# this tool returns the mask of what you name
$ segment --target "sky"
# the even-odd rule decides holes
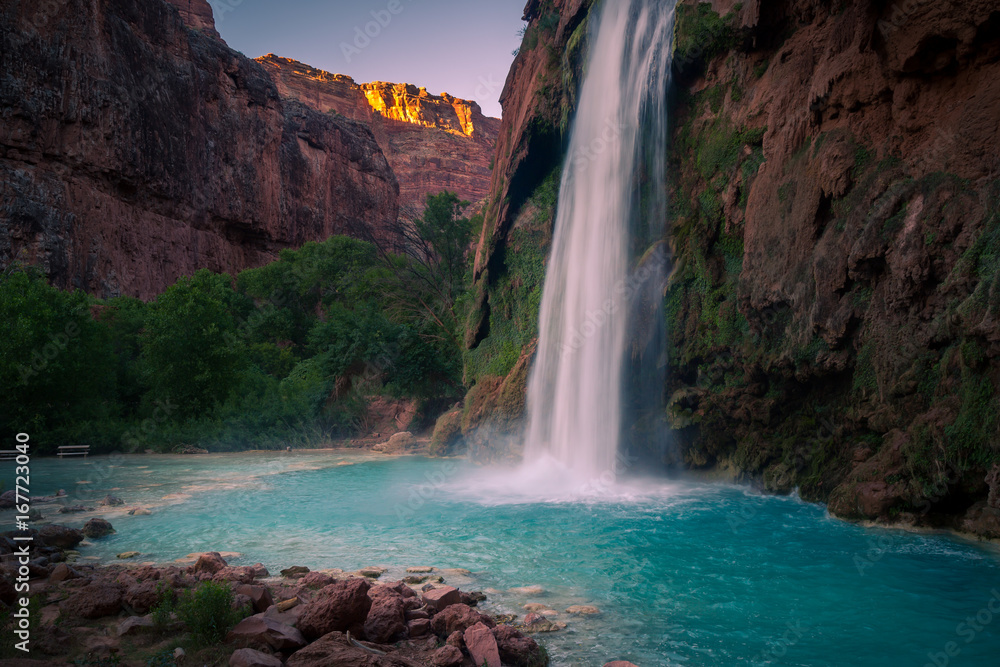
[[[408,83],[426,87],[431,94],[450,93],[454,96],[477,101],[487,115],[498,117],[502,114],[498,100],[513,58],[511,52],[520,45],[519,32],[525,0],[210,0],[219,32],[231,47],[252,58],[270,53],[300,61],[330,72],[349,75],[359,83],[377,80]]]

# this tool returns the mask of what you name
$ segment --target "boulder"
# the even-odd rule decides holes
[[[270,575],[267,569],[262,563],[255,563],[254,565],[250,566],[254,573],[255,579],[266,578]]]
[[[320,590],[317,598],[309,605],[300,618],[298,627],[308,639],[317,639],[331,632],[342,632],[364,623],[373,602],[367,595],[370,585],[365,579],[346,579],[327,586]]]
[[[310,572],[300,579],[301,585],[306,587],[319,589],[332,584],[337,580],[328,574],[321,572]]]
[[[286,663],[286,667],[397,667],[402,663],[387,656],[376,654],[352,644],[342,632],[332,632],[293,654]]]
[[[46,545],[57,547],[61,549],[72,549],[84,540],[84,535],[80,530],[68,528],[63,525],[50,525],[42,526],[38,531],[38,539]]]
[[[269,647],[274,650],[291,652],[299,649],[306,645],[307,641],[299,630],[277,622],[260,614],[246,618],[239,623],[226,635],[226,642],[235,644],[241,647],[258,648]]]
[[[154,626],[152,618],[145,616],[132,616],[119,623],[117,630],[117,636],[121,637],[124,636],[138,634],[142,632],[151,630]]]
[[[136,551],[128,551],[121,553],[117,554],[116,558],[125,560],[130,559],[137,557],[141,555],[141,553]]]
[[[494,620],[463,604],[455,604],[449,606],[432,617],[431,624],[434,633],[441,637],[446,637],[456,632],[463,633],[470,627],[480,622],[491,628],[496,625]]]
[[[483,592],[477,591],[467,592],[461,591],[461,602],[469,606],[474,607],[478,605],[478,603],[486,600],[486,596]]]
[[[110,494],[101,500],[99,504],[102,506],[119,506],[124,505],[124,501]]]
[[[405,616],[406,607],[402,597],[394,591],[383,587],[373,587],[369,592],[369,596],[372,600],[372,604],[364,624],[364,632],[367,639],[372,642],[383,644],[389,644],[396,638],[404,633],[407,627]]]
[[[153,513],[148,509],[140,507],[134,507],[129,510],[127,514],[134,516],[147,516]]]
[[[463,663],[463,655],[460,649],[451,645],[447,645],[438,649],[431,655],[430,664],[434,667],[457,667]]]
[[[8,606],[13,605],[19,596],[17,592],[14,584],[8,576],[4,575],[0,575],[0,602]]]
[[[138,614],[145,614],[150,612],[159,602],[160,593],[157,582],[151,580],[133,583],[126,589],[123,599],[124,603],[130,607]]]
[[[444,578],[438,575],[408,575],[404,577],[403,582],[407,584],[411,584],[415,585],[427,583],[444,583]]]
[[[535,641],[509,625],[499,625],[492,631],[497,642],[499,654],[503,663],[516,667],[526,667],[544,664],[544,652]]]
[[[426,636],[431,630],[431,624],[429,619],[423,618],[417,618],[407,622],[406,627],[409,638],[414,639]]]
[[[480,622],[466,629],[463,636],[467,650],[476,666],[497,667],[502,667],[496,639],[488,626]]]
[[[423,593],[422,598],[425,605],[430,609],[434,611],[440,611],[451,605],[457,604],[461,603],[461,595],[459,590],[453,587],[443,586],[445,587],[433,588]]]
[[[16,503],[16,490],[12,490],[4,491],[0,496],[0,509],[11,509],[15,507]]]
[[[213,575],[227,567],[227,564],[219,552],[209,552],[200,555],[195,563],[190,568],[191,572],[200,574],[204,573]]]
[[[310,572],[309,567],[299,566],[294,566],[281,570],[280,573],[283,577],[290,578],[301,578]]]
[[[406,573],[419,574],[425,574],[433,572],[435,569],[434,567],[426,566],[415,566],[406,568]]]
[[[60,604],[60,611],[62,615],[70,617],[78,617],[86,619],[95,619],[115,615],[121,610],[123,597],[120,586],[104,583],[92,583],[83,587]]]
[[[68,580],[81,578],[80,573],[66,564],[64,563],[60,563],[53,569],[49,576],[49,583],[59,583]]]
[[[229,667],[282,667],[282,661],[275,657],[250,648],[242,648],[234,652],[229,659]]]
[[[81,513],[90,511],[94,511],[94,507],[87,507],[83,505],[75,505],[71,506],[64,506],[59,509],[58,513],[64,514],[75,513]]]
[[[240,594],[247,596],[250,600],[253,607],[256,612],[264,612],[274,603],[269,591],[266,587],[246,584],[241,584],[235,587],[234,592]]]
[[[250,584],[255,580],[255,576],[253,568],[246,566],[235,567],[227,566],[212,575],[212,580],[219,583],[226,582],[233,582],[241,584]]]
[[[87,537],[93,539],[102,538],[114,533],[115,531],[110,522],[99,518],[92,518],[86,522],[82,530],[83,534]]]

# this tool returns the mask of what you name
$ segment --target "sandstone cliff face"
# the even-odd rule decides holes
[[[998,249],[1000,62],[997,2],[883,3],[855,0],[834,8],[818,1],[743,2],[739,14],[722,17],[693,5],[684,8],[677,31],[716,37],[681,46],[675,67],[685,87],[673,152],[671,242],[677,261],[668,299],[672,337],[672,416],[683,430],[682,457],[692,467],[725,465],[777,492],[799,487],[805,497],[831,501],[833,512],[849,518],[898,519],[930,524],[954,520],[988,494],[987,476],[1000,455],[996,415],[1000,349]],[[976,508],[967,529],[1000,536],[1000,517]]]
[[[100,295],[128,294],[150,299],[180,276],[202,268],[232,272],[271,261],[280,249],[342,233],[368,238],[384,235],[398,215],[398,184],[368,127],[347,118],[324,115],[293,101],[283,101],[263,67],[233,51],[209,34],[205,3],[180,3],[191,21],[203,20],[205,31],[188,29],[173,6],[162,0],[111,0],[99,3],[69,0],[59,17],[39,22],[37,3],[13,2],[0,7],[0,115],[0,180],[3,190],[0,212],[0,260],[5,264],[15,256],[42,265],[57,286],[82,288]]]
[[[184,24],[191,28],[201,31],[214,38],[221,40],[221,36],[217,32],[212,8],[207,0],[165,0],[177,8]]]
[[[269,55],[257,59],[273,78],[282,96],[295,99],[323,113],[333,112],[370,126],[400,184],[401,215],[411,220],[422,212],[426,196],[449,189],[465,200],[476,204],[487,197],[490,181],[490,172],[500,121],[483,115],[478,103],[446,95],[435,96],[413,85],[378,82],[359,84],[349,77],[316,69],[294,60]]]
[[[478,458],[486,460],[515,457],[525,413],[525,392],[537,334],[537,320],[548,250],[550,245],[561,166],[568,137],[569,121],[579,88],[591,2],[587,0],[555,0],[549,3],[530,2],[524,11],[529,24],[501,96],[503,111],[485,221],[476,251],[474,274],[474,299],[466,331],[466,382],[474,385],[466,400],[462,430]]]

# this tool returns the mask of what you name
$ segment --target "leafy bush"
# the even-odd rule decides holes
[[[173,588],[164,582],[159,582],[156,589],[157,593],[157,603],[151,610],[151,614],[154,625],[154,629],[160,632],[165,631],[176,608],[176,595]]]
[[[197,642],[207,645],[221,642],[232,628],[251,612],[248,607],[234,609],[234,594],[229,584],[205,581],[192,591],[185,591],[177,605],[178,618],[183,622]]]

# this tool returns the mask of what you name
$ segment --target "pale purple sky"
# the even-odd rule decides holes
[[[513,57],[510,52],[521,44],[518,32],[525,0],[280,0],[211,0],[218,30],[230,46],[252,58],[269,53],[295,59],[321,69],[350,76],[360,83],[376,80],[410,83],[427,88],[433,95],[444,92],[479,102],[487,115],[500,117],[499,97]]]

